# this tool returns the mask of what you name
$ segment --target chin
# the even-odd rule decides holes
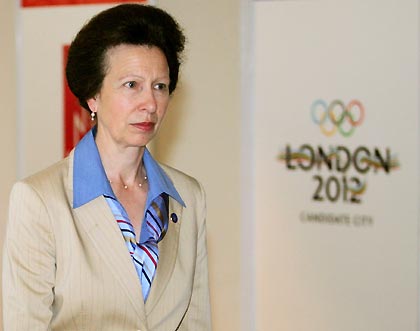
[[[144,147],[151,142],[151,139],[143,139],[141,140],[137,140],[129,141],[127,144],[128,146],[133,147]]]
[[[155,133],[152,133],[149,135],[150,134],[146,135],[144,134],[140,135],[132,136],[127,139],[127,143],[129,146],[136,147],[143,147],[150,143],[153,139],[155,137]]]

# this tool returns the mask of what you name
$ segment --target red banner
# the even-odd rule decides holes
[[[69,89],[65,76],[65,67],[69,46],[67,45],[63,47],[63,75],[64,97],[64,106],[63,110],[64,126],[64,156],[67,156],[73,148],[83,136],[91,127],[93,122],[91,120],[88,111],[81,107],[77,99]]]
[[[69,5],[77,5],[98,4],[122,3],[133,2],[133,0],[21,0],[21,6],[24,7],[31,7],[46,6]],[[137,0],[137,2],[147,2],[144,0]]]

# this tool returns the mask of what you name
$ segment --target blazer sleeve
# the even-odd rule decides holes
[[[54,238],[49,215],[47,209],[40,196],[26,182],[18,182],[13,187],[10,198],[8,222],[3,252],[3,282],[2,286],[3,304],[3,331],[23,330],[40,331],[50,330],[50,324],[52,316],[52,309],[55,274],[55,251]]]
[[[193,287],[191,301],[182,323],[180,326],[179,331],[189,331],[194,330],[207,331],[211,331],[211,315],[209,291],[208,270],[207,248],[206,239],[206,201],[203,187],[199,183],[200,187],[200,194],[197,200],[198,202],[197,220],[198,224],[197,243],[197,253]]]

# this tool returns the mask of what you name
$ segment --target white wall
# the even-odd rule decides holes
[[[5,226],[7,211],[9,190],[15,179],[16,173],[16,82],[15,59],[15,51],[14,20],[15,16],[14,12],[15,1],[0,1],[0,99],[0,112],[1,116],[0,127],[0,149],[2,153],[0,168],[0,242],[2,242]],[[1,324],[1,312],[0,314],[0,326]],[[0,299],[0,307],[1,305],[1,297]]]

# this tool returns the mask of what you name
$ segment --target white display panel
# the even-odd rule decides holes
[[[253,161],[255,172],[256,330],[331,331],[417,331],[418,301],[418,224],[419,141],[419,10],[417,1],[400,2],[388,0],[314,1],[254,1],[255,21],[255,85]]]

